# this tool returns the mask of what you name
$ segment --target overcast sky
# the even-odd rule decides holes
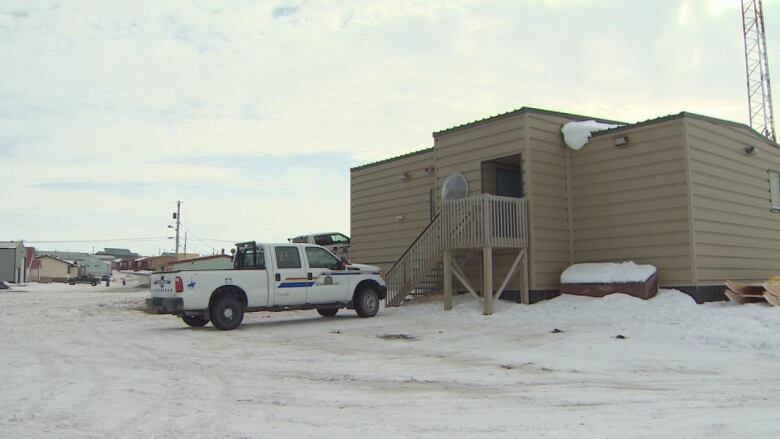
[[[175,2],[0,1],[0,240],[57,241],[95,241],[34,244],[39,248],[92,251],[92,247],[126,247],[149,254],[173,249],[169,225],[176,200],[182,200],[184,230],[189,230],[189,250],[206,254],[235,240],[283,241],[297,234],[334,230],[349,233],[349,167],[431,146],[432,132],[527,105],[626,121],[637,121],[686,110],[745,123],[747,106],[739,0],[399,0]],[[780,81],[780,1],[764,0],[772,75]]]

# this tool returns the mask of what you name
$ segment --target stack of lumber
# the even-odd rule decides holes
[[[767,302],[775,306],[780,306],[780,277],[774,277],[767,281],[762,283],[743,284],[733,281],[726,281],[726,286],[725,295],[733,302],[740,304],[760,302]]]

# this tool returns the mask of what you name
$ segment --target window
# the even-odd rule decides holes
[[[314,240],[317,245],[325,246],[332,245],[333,241],[331,235],[318,235],[314,237]]]
[[[235,257],[235,268],[240,269],[265,269],[264,253],[262,248],[258,248],[253,244],[238,247]]]
[[[331,236],[331,240],[333,244],[340,245],[350,244],[350,239],[344,235],[342,234],[334,234],[332,235]]]
[[[317,247],[306,247],[305,251],[310,268],[325,268],[330,269],[340,262],[340,260],[323,248]]]
[[[301,264],[300,255],[297,247],[276,247],[275,250],[277,265],[278,269],[284,269],[301,268]]]
[[[780,172],[770,170],[769,173],[771,204],[771,210],[780,212]]]

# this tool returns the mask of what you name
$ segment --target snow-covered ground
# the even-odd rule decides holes
[[[148,315],[140,311],[147,292],[120,286],[29,285],[0,292],[0,437],[223,438],[315,437],[428,438],[478,437],[723,438],[776,438],[780,429],[780,309],[760,304],[737,306],[727,303],[698,305],[681,293],[666,290],[647,302],[621,294],[598,299],[568,296],[531,306],[500,302],[494,316],[481,316],[479,305],[466,295],[457,298],[455,311],[445,313],[437,301],[381,310],[378,317],[364,320],[344,310],[334,319],[321,318],[314,311],[248,315],[240,329],[223,333],[212,328],[190,329],[173,316]]]

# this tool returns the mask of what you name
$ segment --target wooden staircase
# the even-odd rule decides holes
[[[444,265],[444,251],[459,251],[458,255],[450,254],[450,258],[459,266],[464,266],[471,261],[475,250],[489,248],[525,248],[527,244],[527,213],[525,200],[484,194],[480,196],[443,202],[441,211],[418,236],[388,272],[385,277],[387,288],[386,307],[399,306],[408,295],[417,296],[442,293],[444,286],[445,274],[449,271]],[[464,255],[466,250],[472,250]]]
[[[438,214],[422,232],[388,272],[385,277],[387,288],[386,306],[399,306],[408,294],[421,295],[441,291],[442,275],[443,277],[442,262],[441,220]]]

